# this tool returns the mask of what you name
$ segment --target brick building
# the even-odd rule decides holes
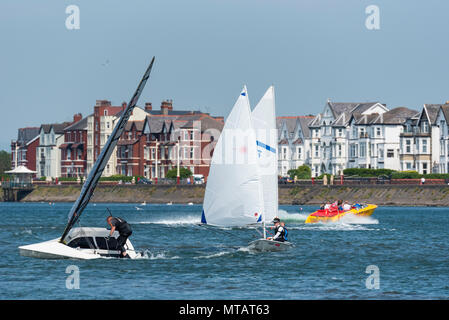
[[[17,140],[13,140],[11,143],[11,165],[13,169],[19,166],[24,166],[32,171],[36,171],[36,149],[39,144],[39,127],[27,127],[18,129],[18,135]]]

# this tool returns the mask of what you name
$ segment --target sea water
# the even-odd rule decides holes
[[[2,255],[0,261],[0,299],[241,299],[449,299],[449,268],[448,257],[449,209],[426,207],[379,207],[370,218],[349,216],[336,223],[304,224],[307,215],[317,208],[309,206],[280,206],[280,216],[289,230],[289,239],[295,246],[287,251],[258,253],[248,249],[248,243],[258,238],[260,230],[241,228],[213,228],[200,225],[202,207],[198,205],[89,204],[81,219],[81,226],[106,227],[107,207],[114,215],[124,218],[132,225],[133,233],[130,239],[136,249],[144,252],[144,256],[137,260],[122,259],[76,260],[44,260],[20,256],[18,246],[54,239],[60,236],[65,226],[71,203],[0,203],[0,242]]]

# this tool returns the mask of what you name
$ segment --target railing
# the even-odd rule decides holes
[[[32,189],[33,187],[32,183],[28,182],[17,182],[5,181],[1,183],[2,188],[5,189],[19,188],[22,189]]]

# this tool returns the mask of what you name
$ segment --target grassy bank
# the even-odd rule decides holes
[[[279,204],[306,204],[315,205],[338,199],[354,202],[372,203],[380,205],[413,206],[449,206],[449,186],[441,185],[377,185],[355,186],[305,186],[283,185],[279,187]],[[205,186],[189,185],[176,186],[166,185],[153,186],[149,185],[128,185],[112,186],[98,185],[91,202],[107,202],[138,203],[142,202],[153,203],[165,203],[169,202],[178,203],[203,203]],[[73,202],[79,196],[80,186],[36,186],[36,188],[21,201],[32,202]]]

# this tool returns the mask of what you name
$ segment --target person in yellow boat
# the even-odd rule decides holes
[[[343,209],[344,211],[348,211],[351,210],[352,207],[346,200],[343,205]]]

